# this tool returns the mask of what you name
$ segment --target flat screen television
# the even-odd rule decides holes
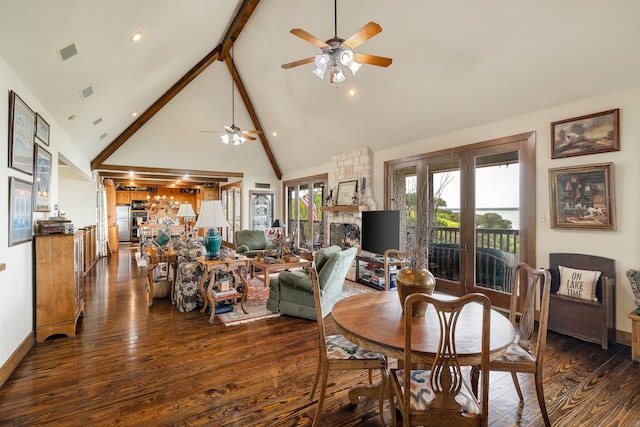
[[[381,255],[388,249],[394,249],[399,250],[400,244],[400,212],[397,210],[380,210],[376,211],[362,211],[361,250]]]

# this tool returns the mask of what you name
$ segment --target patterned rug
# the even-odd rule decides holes
[[[243,313],[240,304],[236,304],[231,312],[221,314],[217,316],[225,326],[232,326],[265,319],[279,317],[281,313],[275,313],[267,310],[266,305],[269,293],[269,288],[264,286],[262,281],[254,278],[249,280],[249,289],[247,299],[244,304],[246,310],[248,314]],[[361,293],[370,292],[374,291],[372,288],[356,283],[349,281],[345,281],[343,292],[344,297]]]

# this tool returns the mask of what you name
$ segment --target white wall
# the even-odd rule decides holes
[[[6,263],[6,270],[0,272],[0,365],[4,364],[29,335],[33,329],[33,270],[32,241],[9,247],[8,242],[9,176],[13,176],[32,183],[33,176],[8,167],[6,161],[0,161],[0,241],[0,263]],[[53,206],[59,199],[58,153],[64,154],[65,158],[72,163],[78,172],[85,175],[90,182],[90,161],[82,154],[70,138],[63,132],[53,118],[9,67],[4,60],[0,57],[0,96],[3,100],[0,104],[0,155],[8,160],[8,92],[13,89],[34,112],[39,112],[50,125],[50,146],[45,148],[52,153],[51,200],[51,212],[34,212],[33,221],[54,215]],[[86,218],[87,212],[95,212],[94,202],[87,204],[85,199],[81,204],[69,208],[77,212],[78,216]],[[95,189],[95,183],[88,184]]]
[[[640,268],[640,223],[637,219],[640,203],[636,190],[640,180],[640,169],[637,165],[640,155],[640,87],[546,110],[400,146],[373,152],[373,182],[371,186],[378,206],[383,206],[384,178],[384,162],[395,159],[532,131],[536,131],[536,219],[543,213],[546,221],[537,223],[536,242],[537,267],[548,267],[548,254],[554,252],[574,252],[613,258],[616,262],[616,305],[617,309],[616,329],[631,332],[631,324],[625,315],[636,308],[633,295],[625,275],[629,268]],[[593,231],[558,229],[551,229],[549,221],[550,207],[548,172],[550,168],[598,163],[613,162],[615,169],[615,199],[617,215],[617,231]],[[608,110],[620,108],[620,151],[559,159],[551,159],[550,123],[556,121]],[[285,180],[329,171],[330,165],[323,165],[323,172],[317,168],[299,171],[286,175]]]

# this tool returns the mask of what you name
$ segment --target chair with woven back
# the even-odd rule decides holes
[[[393,395],[397,398],[396,404],[402,415],[403,426],[425,425],[432,426],[470,425],[477,426],[486,426],[488,417],[488,373],[490,334],[490,321],[491,303],[487,297],[477,292],[456,299],[444,300],[424,294],[413,294],[407,297],[404,303],[404,348],[403,367],[412,367],[409,376],[404,368],[391,369],[389,379]],[[479,400],[474,393],[468,377],[470,371],[462,367],[456,349],[456,335],[457,321],[462,310],[469,304],[478,303],[482,305],[482,322],[477,331],[481,334],[481,352],[478,356],[482,377],[482,392]],[[417,303],[428,302],[430,310],[435,308],[440,332],[437,351],[429,369],[424,369],[415,358],[412,348],[412,326],[414,322],[424,322],[427,318],[413,316],[413,308]],[[396,427],[396,412],[392,410],[392,425]]]
[[[545,269],[536,269],[521,261],[516,268],[510,303],[509,318],[516,331],[516,337],[505,353],[494,359],[490,360],[489,369],[493,371],[510,372],[520,401],[525,402],[519,383],[517,373],[527,373],[534,374],[534,378],[538,403],[545,426],[551,426],[546,407],[543,388],[543,364],[546,342],[551,280],[550,272]],[[535,318],[536,302],[539,302],[539,309],[538,330],[535,342],[531,342],[535,327]],[[518,294],[525,295],[524,305],[518,315]],[[478,366],[473,368],[473,383],[476,388]],[[524,283],[520,283],[522,279],[526,279]]]
[[[379,400],[379,408],[382,425],[385,425],[383,414],[384,399],[386,394],[388,380],[386,368],[386,360],[383,355],[363,348],[345,338],[341,335],[325,335],[324,319],[329,313],[323,313],[321,301],[321,288],[314,262],[309,269],[312,283],[319,337],[319,358],[317,370],[309,400],[313,400],[319,379],[321,384],[319,398],[313,423],[314,427],[319,423],[326,392],[329,370],[368,370],[369,384],[372,384],[372,370],[376,369],[380,370],[382,385]]]

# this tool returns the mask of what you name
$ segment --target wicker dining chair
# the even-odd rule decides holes
[[[383,413],[384,400],[387,395],[387,389],[388,381],[386,360],[384,356],[376,352],[365,349],[350,341],[341,335],[325,335],[324,317],[330,313],[322,313],[321,296],[321,288],[314,262],[309,270],[311,275],[317,320],[319,339],[319,357],[317,370],[309,400],[314,398],[319,379],[321,379],[320,394],[313,423],[313,427],[317,426],[320,420],[327,387],[328,373],[332,370],[368,370],[370,385],[372,381],[372,369],[380,369],[382,385],[379,400],[379,409],[382,425],[385,425]]]

